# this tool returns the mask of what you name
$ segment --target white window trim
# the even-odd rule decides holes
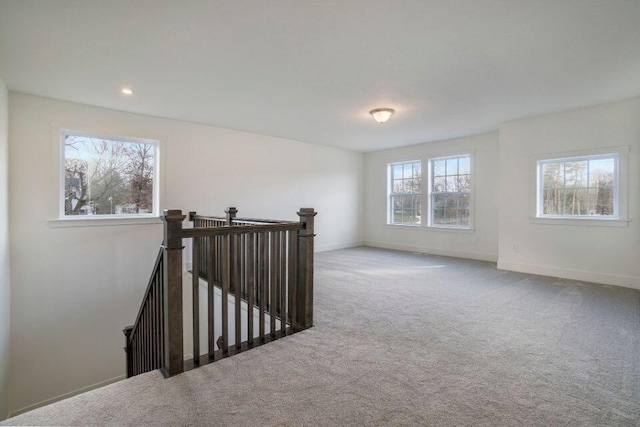
[[[51,134],[53,158],[52,170],[54,175],[52,181],[55,185],[51,194],[55,194],[55,201],[51,204],[53,208],[48,225],[52,228],[110,226],[127,225],[160,224],[161,207],[164,203],[165,186],[164,182],[166,138],[155,135],[142,135],[137,131],[91,128],[69,124],[62,125],[52,121],[51,126]],[[156,148],[155,156],[154,191],[154,200],[153,213],[132,215],[103,215],[81,216],[64,216],[64,176],[62,172],[64,168],[64,135],[68,133],[79,135],[126,141],[136,141],[155,144]]]
[[[443,230],[452,231],[456,230],[463,231],[475,231],[475,159],[474,150],[462,152],[455,154],[450,154],[442,156],[431,156],[427,158],[428,182],[426,207],[427,209],[427,227],[433,230]],[[433,224],[431,204],[433,183],[433,160],[439,160],[463,157],[468,155],[470,159],[470,165],[471,185],[469,197],[469,225],[465,226]]]
[[[628,161],[630,146],[613,146],[600,148],[565,152],[538,154],[531,157],[531,185],[530,223],[552,225],[581,226],[627,227],[630,220],[628,216]],[[611,217],[585,216],[568,216],[540,215],[540,202],[541,180],[539,172],[539,162],[544,161],[580,159],[578,158],[605,156],[607,155],[617,155],[617,176],[615,192],[617,216]]]

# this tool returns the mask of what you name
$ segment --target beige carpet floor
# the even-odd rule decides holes
[[[640,426],[640,292],[629,289],[499,271],[490,263],[367,248],[355,248],[316,255],[315,328],[167,380],[155,371],[44,407],[0,423],[4,425],[116,425],[120,426],[287,425],[580,426]]]

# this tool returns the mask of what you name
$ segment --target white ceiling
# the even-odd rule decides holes
[[[0,75],[12,91],[316,143],[365,152],[493,130],[503,121],[640,95],[640,0],[235,0],[0,0]],[[397,113],[384,126],[374,122],[367,112],[376,107],[393,107]],[[118,92],[123,85],[134,87],[135,95],[128,98]]]

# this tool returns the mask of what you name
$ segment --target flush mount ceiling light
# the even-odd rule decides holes
[[[121,89],[121,93],[125,95],[131,95],[135,92],[130,88],[126,87]]]
[[[393,109],[389,108],[376,108],[378,109],[371,110],[370,113],[373,118],[379,123],[383,123],[387,122],[395,111]]]

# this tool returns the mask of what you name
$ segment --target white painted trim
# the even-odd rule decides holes
[[[123,375],[85,387],[48,399],[39,402],[20,409],[15,410],[10,412],[8,418],[10,418],[53,403],[78,395],[95,389],[100,388],[119,381],[126,379],[126,375]]]
[[[484,261],[493,262],[497,262],[498,255],[493,253],[464,251],[458,250],[435,248],[431,248],[412,245],[392,243],[393,242],[369,241],[365,241],[365,246],[377,247],[378,248],[390,249],[436,255]]]
[[[640,290],[640,277],[618,275],[591,271],[568,269],[553,267],[521,263],[498,261],[497,268],[503,270],[539,275],[569,279],[608,285],[618,286]]]
[[[158,216],[144,217],[111,217],[105,218],[101,216],[91,216],[89,217],[66,218],[47,221],[48,225],[52,228],[84,227],[105,226],[137,225],[162,224],[162,220]]]
[[[365,245],[363,241],[352,241],[348,242],[345,242],[332,244],[328,244],[316,246],[314,252],[322,252],[335,250],[342,249],[357,247]]]
[[[604,227],[628,227],[630,220],[624,220],[604,218],[584,217],[575,218],[563,217],[552,217],[547,216],[543,217],[533,217],[529,219],[529,223],[551,225],[573,226]]]
[[[400,229],[404,229],[409,231],[418,230],[422,232],[436,232],[455,233],[472,234],[476,232],[475,228],[454,227],[438,226],[431,226],[423,227],[415,225],[389,224],[383,224],[384,229],[385,228],[397,230]]]

